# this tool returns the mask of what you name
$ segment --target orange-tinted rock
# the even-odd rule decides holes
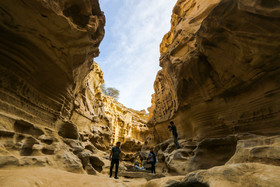
[[[168,121],[173,120],[178,129],[179,137],[199,140],[211,137],[222,137],[227,135],[245,132],[268,135],[279,134],[280,108],[279,62],[280,33],[280,15],[279,2],[257,1],[235,1],[231,0],[203,1],[198,0],[194,1],[179,0],[173,10],[171,31],[163,38],[161,45],[161,53],[160,64],[163,69],[159,71],[154,85],[155,91],[155,108],[149,124],[154,130],[155,142],[162,142],[170,137],[167,127]]]
[[[80,81],[84,79],[89,72],[93,63],[91,60],[99,54],[98,47],[104,35],[105,18],[100,8],[97,0],[76,1],[76,2],[68,0],[56,1],[49,0],[43,1],[32,0],[24,2],[24,1],[5,0],[0,2],[1,11],[0,15],[1,40],[0,55],[0,114],[15,118],[21,118],[29,122],[38,123],[50,126],[59,118],[69,119],[73,103],[73,96],[77,93],[80,88]]]

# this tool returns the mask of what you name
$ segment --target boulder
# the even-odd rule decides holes
[[[8,155],[4,155],[6,156],[0,156],[0,168],[7,167],[12,166],[10,165],[17,166],[19,165],[19,161],[18,158],[14,157],[16,156]]]
[[[211,186],[209,187],[220,186],[234,187],[251,186],[278,186],[280,183],[280,166],[274,166],[261,164],[251,163],[245,164],[232,164],[224,166],[219,166],[212,168],[208,170],[200,170],[193,172],[189,173],[182,182],[178,182],[170,186],[199,186],[204,187]]]
[[[263,136],[255,136],[254,138],[250,138],[242,140],[238,140],[235,154],[231,157],[231,159],[225,164],[246,163],[260,163],[272,165],[280,166],[280,136],[269,136],[271,137]]]

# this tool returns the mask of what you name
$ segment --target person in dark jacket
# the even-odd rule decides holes
[[[153,149],[152,147],[148,156],[148,163],[151,164],[151,171],[152,173],[156,173],[155,167],[156,161],[156,156],[153,150]]]
[[[181,148],[178,142],[178,135],[177,131],[176,126],[175,126],[173,121],[170,121],[170,126],[168,126],[168,128],[172,133],[174,140],[174,142],[177,147],[177,149]]]
[[[115,170],[115,177],[113,178],[118,179],[118,175],[117,177],[118,171],[119,163],[121,160],[120,156],[121,152],[120,146],[121,144],[122,143],[118,142],[117,141],[116,146],[113,147],[110,154],[109,159],[111,161],[110,172],[110,177],[112,177],[112,173],[113,171],[114,165],[116,165]]]

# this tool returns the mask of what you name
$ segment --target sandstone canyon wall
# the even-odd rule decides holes
[[[167,127],[168,121],[173,120],[179,129],[179,137],[200,140],[204,138],[218,137],[245,132],[267,135],[279,134],[280,111],[279,104],[279,75],[280,19],[279,1],[247,0],[217,0],[213,1],[187,0],[179,0],[173,10],[171,29],[164,37],[160,46],[161,53],[160,62],[162,69],[158,73],[154,86],[155,93],[153,117],[148,124],[155,129],[156,143],[168,139]]]
[[[25,1],[5,0],[0,2],[0,35],[1,39],[0,58],[0,168],[19,166],[47,166],[74,172],[93,174],[101,172],[106,165],[108,155],[106,151],[117,141],[125,142],[123,149],[130,153],[140,150],[148,131],[145,113],[128,109],[110,97],[102,94],[100,87],[104,82],[103,73],[97,63],[92,60],[99,55],[98,47],[104,36],[105,17],[99,6],[98,0],[84,0],[80,1],[66,0],[55,1],[51,0],[31,0]]]
[[[280,118],[280,87],[279,76],[280,58],[279,54],[280,44],[280,1],[247,0],[178,0],[173,10],[171,22],[171,29],[164,37],[160,46],[160,65],[163,69],[158,72],[154,85],[155,92],[150,109],[153,113],[148,125],[152,132],[152,138],[149,145],[154,145],[160,162],[165,163],[168,171],[187,175],[184,179],[166,178],[165,182],[151,181],[145,186],[265,186],[279,186],[279,164],[280,154],[279,150]],[[172,119],[176,124],[179,136],[180,149],[176,149],[167,126]],[[176,183],[174,180],[181,181]]]
[[[161,53],[160,64],[162,68],[158,73],[154,86],[155,92],[148,115],[143,111],[137,111],[127,108],[112,98],[103,94],[100,87],[104,83],[102,70],[93,59],[99,54],[98,47],[104,35],[105,18],[97,0],[21,0],[1,0],[0,5],[0,41],[0,168],[6,168],[28,166],[45,166],[80,173],[96,174],[100,172],[106,173],[109,166],[108,150],[116,141],[121,141],[125,160],[133,161],[136,152],[142,149],[141,155],[147,155],[147,149],[154,147],[158,158],[157,173],[186,174],[186,177],[173,177],[148,182],[146,186],[279,186],[280,173],[279,98],[280,2],[275,0],[178,0],[173,10],[170,32],[165,35],[160,47]],[[170,120],[174,121],[178,130],[181,149],[176,149],[166,127]],[[132,164],[120,166],[127,170]],[[130,177],[136,173],[124,174]],[[136,175],[143,178],[143,172]]]
[[[40,123],[50,127],[58,118],[69,119],[73,104],[72,102],[75,94],[80,88],[80,82],[90,71],[92,64],[92,58],[98,56],[99,52],[98,47],[104,35],[105,18],[99,7],[98,1],[81,1],[77,2],[71,1],[1,1],[1,78],[1,115],[15,118],[20,118],[30,122]]]

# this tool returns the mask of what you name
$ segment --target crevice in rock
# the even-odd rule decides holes
[[[199,143],[197,147],[194,151],[194,155],[192,159],[191,160],[190,167],[189,171],[192,171],[200,169],[208,169],[212,167],[217,166],[224,165],[234,154],[236,150],[237,142],[237,138],[234,136],[229,136],[231,137],[206,139]]]
[[[59,126],[58,133],[59,135],[64,138],[74,139],[78,139],[79,135],[78,131],[77,126],[70,122],[64,122]]]
[[[104,163],[97,157],[91,156],[90,158],[89,156],[89,161],[93,168],[99,172],[100,172],[104,169],[103,168]]]
[[[34,125],[25,121],[21,120],[17,120],[14,124],[14,128],[15,132],[19,133],[32,135],[37,137],[44,134],[44,132],[40,129],[36,127],[34,127]]]
[[[89,16],[85,15],[84,16],[81,12],[81,7],[79,5],[75,4],[71,5],[68,9],[67,7],[65,10],[63,10],[64,15],[71,18],[72,19],[74,23],[83,28],[86,26],[89,20]]]
[[[49,155],[53,155],[54,154],[54,150],[53,149],[43,148],[42,151],[43,154]]]
[[[31,156],[33,152],[34,152],[33,147],[34,144],[38,144],[37,140],[36,140],[32,137],[27,137],[24,142],[20,151],[20,155],[23,156]]]
[[[22,141],[25,137],[26,136],[20,135],[16,135],[16,142],[18,142]]]
[[[41,142],[46,144],[51,145],[53,142],[53,140],[41,140]]]
[[[169,186],[170,187],[209,187],[209,186],[208,184],[197,181],[193,181],[191,182],[181,182],[175,183]]]

